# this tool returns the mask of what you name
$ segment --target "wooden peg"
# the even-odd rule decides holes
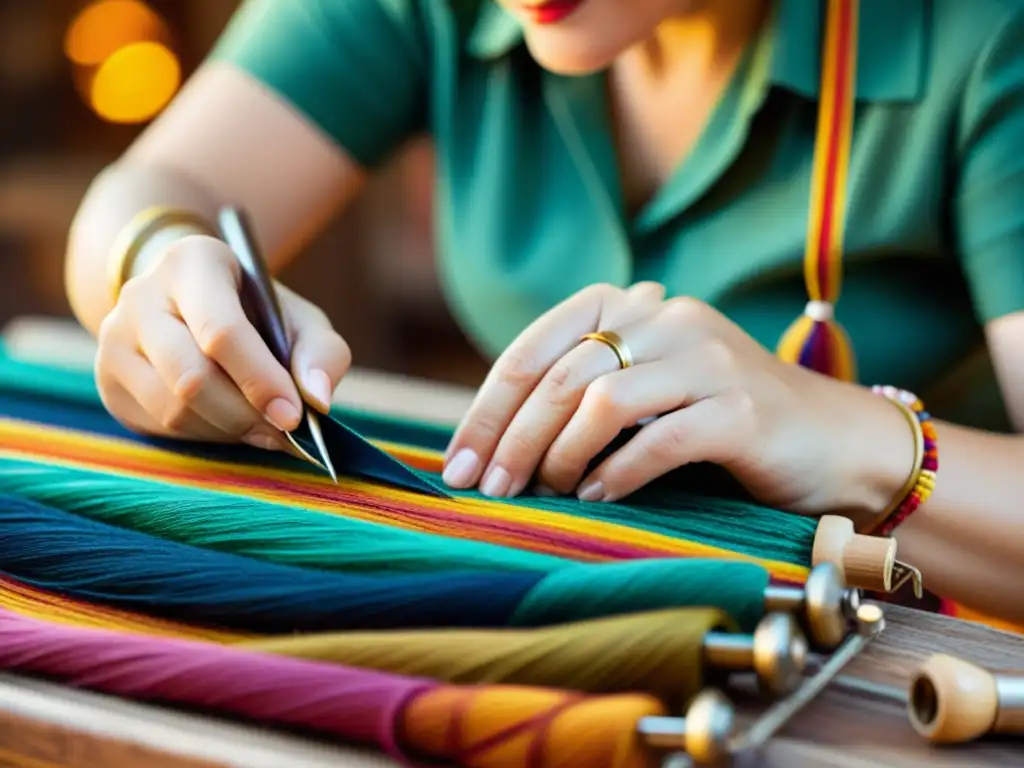
[[[823,563],[831,563],[839,569],[843,583],[857,589],[892,592],[894,584],[893,576],[896,565],[896,553],[897,545],[895,539],[869,536],[856,533],[852,521],[846,518],[835,516],[822,516],[819,521],[812,549],[812,565],[816,566]]]
[[[946,654],[935,654],[925,661],[911,678],[908,693],[909,719],[915,731],[930,742],[938,744],[959,744],[975,740],[987,734],[1024,734],[1024,676],[995,674],[979,666]]]

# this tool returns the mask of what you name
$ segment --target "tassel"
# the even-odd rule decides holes
[[[805,282],[809,299],[803,313],[782,336],[777,348],[777,355],[786,362],[795,363],[844,381],[856,381],[856,366],[851,342],[845,331],[835,320],[834,311],[841,285],[847,180],[855,101],[858,0],[829,0],[822,68],[817,131],[804,268]]]
[[[845,330],[834,318],[834,307],[830,302],[813,300],[808,302],[803,313],[787,330],[779,342],[777,353],[782,360],[809,368],[823,374],[845,381],[856,381],[856,364],[852,344]]]

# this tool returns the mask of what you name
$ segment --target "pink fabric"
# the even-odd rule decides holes
[[[407,763],[413,762],[397,742],[396,732],[402,710],[412,698],[437,686],[433,681],[245,651],[200,642],[149,637],[50,624],[0,609],[0,669],[44,675],[75,686],[138,700],[183,705],[280,725],[307,728],[342,737],[347,741],[370,744]]]

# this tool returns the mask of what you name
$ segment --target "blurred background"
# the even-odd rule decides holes
[[[70,220],[91,179],[118,155],[166,105],[210,49],[239,2],[235,0],[0,0],[0,327],[25,316],[71,319],[62,284],[64,250]],[[281,277],[286,284],[326,309],[352,346],[357,366],[475,386],[487,368],[459,331],[444,306],[435,273],[431,221],[432,157],[429,141],[419,138],[404,149],[344,216]]]

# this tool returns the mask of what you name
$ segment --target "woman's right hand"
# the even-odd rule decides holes
[[[214,238],[199,235],[183,238],[166,248],[145,271],[125,283],[117,303],[99,328],[96,378],[102,401],[113,416],[127,428],[146,434],[201,441],[242,442],[267,450],[288,450],[281,431],[294,429],[300,422],[303,399],[322,413],[328,410],[333,392],[348,369],[352,358],[347,344],[334,330],[325,314],[317,307],[278,284],[276,289],[292,343],[292,373],[278,362],[244,312],[240,298],[241,270],[229,246]]]

